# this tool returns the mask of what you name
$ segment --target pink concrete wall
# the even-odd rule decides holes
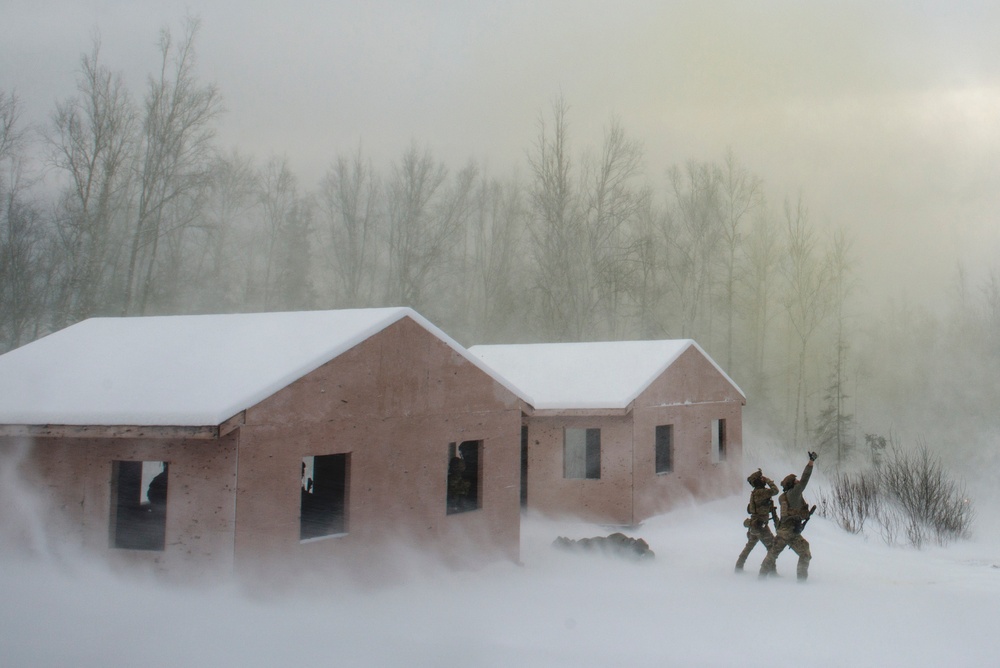
[[[740,490],[742,463],[742,396],[696,348],[688,348],[634,403],[631,412],[625,415],[555,416],[532,416],[528,418],[528,507],[553,516],[568,515],[591,521],[631,526],[666,510],[683,500],[721,496]],[[563,430],[568,427],[601,429],[601,478],[595,481],[563,478]],[[655,427],[664,424],[673,424],[673,468],[671,473],[655,474]],[[726,419],[727,460],[713,464],[711,449],[711,420]]]
[[[379,564],[403,544],[439,554],[449,560],[496,558],[518,559],[520,518],[518,489],[521,411],[516,396],[410,319],[403,319],[247,411],[245,424],[240,430],[236,546],[238,568],[253,572],[281,563],[284,568],[352,568],[359,572],[377,572],[392,565]],[[347,535],[299,543],[300,463],[304,456],[350,453]],[[445,513],[449,442],[483,441],[481,509],[452,515]]]
[[[235,521],[236,437],[232,435],[217,440],[103,439],[35,438],[23,463],[24,476],[40,488],[50,511],[44,521],[58,540],[101,556],[112,564],[137,566],[159,572],[212,577],[232,572]],[[113,461],[165,461],[170,463],[166,516],[166,549],[162,551],[128,550],[112,548],[110,544],[112,507],[111,490]]]
[[[516,396],[411,319],[405,318],[246,411],[245,424],[220,440],[37,438],[23,466],[26,476],[40,486],[54,513],[46,520],[73,544],[98,553],[110,561],[177,575],[236,573],[254,576],[266,570],[272,582],[310,569],[370,576],[392,567],[393,550],[406,543],[455,565],[519,557],[519,467],[521,406]],[[116,460],[166,461],[170,463],[164,551],[146,551],[110,548],[112,462]],[[346,536],[300,542],[300,471],[302,457],[351,452],[348,499],[349,525]],[[449,443],[482,440],[481,509],[449,515],[445,512]],[[15,448],[15,440],[7,439],[0,447]]]
[[[742,478],[742,396],[696,348],[687,349],[664,374],[636,399],[633,411],[635,432],[635,521],[639,522],[653,515],[664,512],[679,502],[693,498],[710,499],[740,491]],[[658,475],[655,471],[655,427],[663,424],[674,424],[673,472]],[[720,462],[713,462],[711,426],[713,419],[726,419],[726,459]]]
[[[632,416],[595,416],[531,417],[528,421],[528,482],[527,501],[528,507],[552,516],[570,516],[590,521],[630,524],[632,515]],[[564,432],[565,428],[597,428],[601,430],[601,466],[600,479],[565,479],[564,474]]]

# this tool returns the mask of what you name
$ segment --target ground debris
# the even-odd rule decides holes
[[[585,552],[594,552],[637,559],[652,559],[656,556],[646,541],[640,538],[632,538],[618,531],[607,536],[600,536],[575,540],[560,536],[553,542],[553,546],[560,549]]]

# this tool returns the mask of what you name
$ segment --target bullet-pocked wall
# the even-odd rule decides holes
[[[26,479],[44,493],[46,530],[57,540],[105,558],[110,564],[197,577],[227,575],[232,572],[235,519],[235,498],[237,461],[236,433],[217,439],[34,437],[20,465]],[[166,462],[169,474],[164,507],[157,510],[147,499],[149,479],[137,478],[126,504],[124,500],[124,466],[131,464],[141,470],[144,462],[159,468]],[[127,541],[128,535],[151,532],[158,534],[152,542],[142,539]],[[131,512],[132,522],[122,516]]]
[[[45,523],[61,537],[118,565],[149,569],[182,577],[229,574],[279,581],[306,573],[326,571],[374,577],[381,559],[389,569],[401,549],[414,548],[445,563],[458,565],[519,558],[520,514],[518,487],[522,401],[513,392],[419,322],[405,316],[215,428],[227,432],[222,438],[207,437],[214,427],[8,426],[10,432],[38,431],[52,434],[35,438],[22,459],[21,471],[41,491],[49,512]],[[8,435],[0,438],[1,447],[13,451],[26,437]],[[98,431],[115,437],[81,438],[64,435]],[[186,430],[199,432],[199,438],[170,437]],[[454,473],[456,458],[462,465],[457,478]]]
[[[527,427],[527,507],[554,516],[571,516],[595,522],[632,526],[685,500],[715,498],[740,490],[742,463],[742,420],[743,394],[697,347],[689,347],[624,410],[546,410],[531,414],[525,420]],[[576,448],[591,453],[598,452],[599,465],[582,468],[566,462]],[[572,444],[584,438],[583,447]]]
[[[401,546],[413,546],[447,560],[519,559],[520,516],[518,490],[521,408],[518,398],[485,372],[411,319],[405,317],[249,410],[240,431],[236,547],[237,567],[248,571],[271,570],[277,562],[308,569],[355,568],[360,572],[373,572]],[[343,522],[333,534],[302,541],[300,518],[303,506],[302,461],[332,455],[342,456],[344,484]],[[465,493],[475,498],[466,512],[448,513],[449,464],[454,451],[463,443],[475,444],[475,471],[466,471],[474,488]],[[287,427],[290,414],[295,416],[295,429]]]
[[[635,400],[633,408],[634,424],[635,522],[666,511],[680,502],[692,499],[711,499],[738,492],[742,478],[742,410],[745,397],[696,347],[690,347]],[[669,466],[657,465],[657,427],[672,426]]]

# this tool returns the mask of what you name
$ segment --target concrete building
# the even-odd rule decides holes
[[[51,508],[46,520],[63,537],[112,561],[172,573],[256,576],[337,570],[378,577],[380,561],[404,543],[449,561],[519,559],[518,453],[522,414],[527,410],[514,387],[416,312],[402,308],[287,313],[90,319],[0,356],[0,450],[23,450],[22,475],[45,489]]]
[[[527,405],[522,433],[522,504],[549,515],[578,517],[590,521],[630,526],[665,511],[682,500],[711,498],[739,492],[742,480],[742,407],[746,404],[743,392],[696,342],[689,340],[639,341],[472,346],[469,351],[522,391]]]

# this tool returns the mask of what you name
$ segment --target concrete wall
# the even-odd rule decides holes
[[[632,422],[631,416],[592,415],[565,417],[531,417],[528,421],[528,479],[527,506],[551,516],[569,516],[589,521],[626,525],[632,522]],[[564,474],[564,432],[565,428],[596,428],[601,430],[601,464],[600,479],[565,479]]]
[[[245,423],[220,440],[189,440],[146,438],[36,438],[22,465],[27,478],[39,485],[53,512],[45,522],[62,537],[119,565],[130,565],[184,577],[201,574],[266,575],[275,584],[308,571],[382,577],[394,567],[404,545],[457,565],[519,557],[519,469],[521,406],[516,396],[414,321],[406,317],[245,412]],[[169,461],[169,479],[164,550],[156,551],[111,548],[112,461]],[[348,534],[300,542],[301,466],[302,457],[350,452],[348,503]],[[449,515],[445,509],[450,442],[482,440],[481,509]],[[0,439],[0,449],[15,450],[21,440]]]
[[[535,416],[528,417],[528,507],[553,516],[567,515],[595,522],[632,525],[670,509],[675,504],[693,498],[707,499],[739,491],[742,478],[742,396],[696,348],[688,348],[635,402],[627,415]],[[564,479],[563,475],[563,429],[568,428],[600,428],[602,443],[601,479]],[[669,474],[655,474],[655,427],[666,424],[674,425],[673,469]],[[712,419],[726,419],[726,461],[713,462],[711,447]]]
[[[410,319],[403,319],[247,411],[245,425],[240,429],[236,543],[237,567],[244,572],[273,571],[276,563],[287,569],[351,569],[366,577],[384,577],[403,547],[414,546],[455,563],[500,558],[518,560],[520,515],[518,489],[521,411],[517,398],[474,365]],[[299,542],[300,462],[304,456],[350,453],[347,535]],[[452,515],[445,513],[449,442],[483,441],[481,509]],[[287,423],[294,414],[294,429]]]
[[[704,499],[716,498],[740,491],[742,479],[742,396],[696,348],[687,349],[662,376],[637,398],[633,408],[635,449],[635,522],[666,511],[676,504],[693,498]],[[655,427],[663,424],[674,424],[673,471],[660,475],[655,472]],[[714,419],[724,419],[726,423],[726,456],[724,461],[713,461],[711,424]]]
[[[183,573],[188,577],[215,577],[232,572],[235,521],[236,437],[232,435],[218,440],[34,438],[21,465],[25,477],[40,489],[48,509],[44,522],[58,541],[100,556],[114,565],[130,565],[164,573]],[[113,461],[165,461],[170,463],[165,532],[166,549],[162,551],[128,550],[111,548],[112,488],[112,465]]]

